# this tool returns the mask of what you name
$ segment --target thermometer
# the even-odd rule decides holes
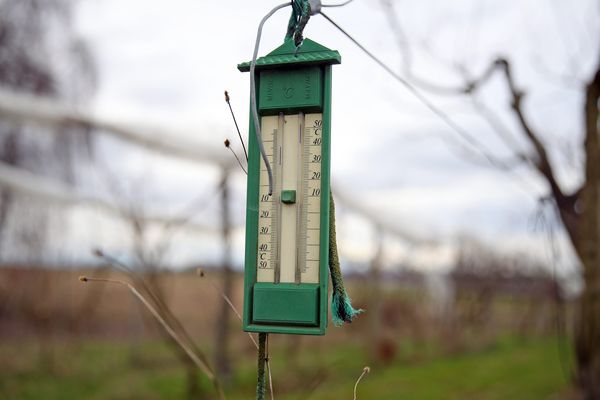
[[[244,330],[254,332],[309,334],[324,334],[327,326],[327,298],[329,243],[329,204],[331,65],[340,63],[341,58],[338,52],[326,48],[306,38],[298,49],[291,40],[256,61],[255,77],[257,105],[262,145],[272,171],[273,191],[269,193],[269,177],[266,164],[261,155],[251,114],[249,142],[244,295]],[[242,71],[249,71],[249,62],[237,66]]]
[[[284,114],[262,117],[261,125],[265,150],[272,166],[275,185],[273,195],[268,194],[268,177],[265,163],[261,159],[260,177],[257,269],[257,282],[292,283],[319,283],[319,267],[321,184],[323,155],[322,150],[322,113],[305,114],[301,111],[297,114]]]

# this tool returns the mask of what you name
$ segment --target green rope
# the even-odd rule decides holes
[[[353,308],[349,297],[344,286],[340,265],[337,247],[335,217],[335,206],[332,194],[330,190],[330,225],[329,266],[331,278],[333,288],[332,293],[331,307],[332,315],[332,320],[335,326],[340,326],[346,323],[351,323],[354,318],[364,310],[359,309],[357,310]]]
[[[259,338],[258,359],[258,377],[256,395],[256,400],[264,400],[266,392],[266,376],[265,372],[266,356],[266,347],[267,333],[259,333],[258,338]]]
[[[293,39],[296,47],[300,46],[303,40],[303,31],[311,15],[311,8],[308,0],[292,0],[292,13],[289,20],[285,40]]]

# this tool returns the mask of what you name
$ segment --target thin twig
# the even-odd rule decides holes
[[[215,291],[217,291],[230,307],[239,320],[243,323],[242,317],[230,299],[214,282],[209,280],[210,284],[211,284]],[[271,400],[274,400],[273,381],[271,371],[269,355],[268,350],[268,337],[267,335],[266,346],[266,356],[265,361],[268,374],[270,390]],[[248,336],[256,348],[259,351],[259,346],[252,334],[250,332],[246,332]],[[201,268],[197,268],[197,273],[201,278],[205,277],[205,272]]]
[[[217,293],[219,293],[226,302],[230,307],[240,321],[243,322],[242,317],[230,299],[214,282],[209,280],[211,285]],[[259,348],[258,344],[250,332],[246,332],[257,350]],[[205,272],[201,268],[197,269],[197,273],[201,278],[205,277]]]
[[[353,400],[357,400],[357,388],[359,383],[363,377],[364,376],[370,372],[370,367],[366,366],[365,366],[362,373],[357,380],[354,387],[353,398]]]
[[[122,285],[128,288],[140,301],[149,311],[158,322],[162,325],[165,330],[177,343],[185,352],[188,356],[196,365],[212,382],[220,398],[225,399],[220,383],[209,365],[205,364],[184,342],[179,336],[167,323],[155,309],[137,290],[134,286],[127,282],[115,279],[101,278],[93,278],[82,276],[78,279],[83,282],[101,282]]]
[[[225,147],[229,149],[233,154],[237,161],[239,165],[246,175],[248,174],[247,171],[243,165],[235,152],[231,147],[229,139],[226,139],[224,142]]]
[[[229,107],[235,126],[241,143],[243,148],[246,160],[247,163],[248,161],[248,154],[238,125],[232,107],[230,103],[230,99],[229,95],[227,91],[224,92],[225,95],[225,99]]]
[[[148,295],[155,305],[164,316],[167,321],[178,331],[180,336],[184,338],[187,342],[189,347],[193,349],[200,357],[205,364],[209,363],[208,358],[204,355],[201,352],[179,321],[173,314],[164,302],[146,282],[144,278],[132,268],[127,265],[116,258],[100,249],[94,249],[92,254],[104,260],[113,267],[127,274],[133,281],[135,286],[140,287]]]

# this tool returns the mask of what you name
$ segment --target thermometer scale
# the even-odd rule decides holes
[[[269,194],[269,179],[266,163],[262,160],[251,114],[249,138],[249,160],[247,202],[244,294],[244,330],[254,332],[310,334],[324,334],[327,326],[327,298],[329,247],[329,203],[331,65],[340,63],[341,58],[338,52],[326,48],[306,38],[298,49],[291,39],[256,62],[255,75],[257,106],[262,144],[272,171],[273,192]],[[250,62],[237,66],[242,71],[250,71]]]
[[[261,122],[264,147],[274,172],[275,189],[272,195],[268,194],[268,177],[265,163],[261,160],[260,176],[257,272],[257,282],[292,283],[319,283],[320,218],[322,162],[322,114],[305,114],[301,112],[296,115],[284,115],[263,117]]]

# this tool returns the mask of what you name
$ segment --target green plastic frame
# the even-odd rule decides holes
[[[258,332],[290,334],[324,335],[328,325],[329,238],[331,121],[331,97],[332,75],[331,64],[340,63],[339,53],[332,51],[307,39],[309,44],[308,49],[315,49],[321,52],[323,59],[326,55],[330,58],[317,64],[321,71],[320,75],[321,85],[323,125],[322,126],[322,143],[320,225],[320,249],[319,284],[272,284],[272,286],[282,285],[282,290],[290,291],[291,295],[284,306],[278,303],[278,307],[265,313],[257,312],[262,315],[270,312],[281,313],[284,308],[289,308],[291,314],[305,316],[309,311],[302,308],[315,306],[312,301],[306,301],[306,293],[317,290],[316,305],[319,319],[310,323],[305,323],[284,318],[278,323],[261,321],[259,315],[255,321],[253,313],[255,287],[261,297],[261,304],[266,304],[264,297],[269,289],[269,284],[256,283],[257,267],[258,227],[260,159],[260,154],[251,114],[249,128],[249,152],[247,190],[246,233],[244,288],[243,328],[246,332]],[[262,59],[262,68],[257,67],[255,83],[258,94],[260,86],[260,70],[275,69],[292,72],[307,65],[315,66],[315,61],[306,62],[307,56],[309,60],[315,59],[308,54],[300,60],[291,63],[287,57],[284,62],[279,65],[263,61],[276,54],[281,58],[281,54],[294,49],[288,42]],[[277,291],[277,300],[286,302],[285,295]],[[247,63],[237,67],[243,71],[247,70]],[[294,294],[294,286],[298,287],[298,293]]]

